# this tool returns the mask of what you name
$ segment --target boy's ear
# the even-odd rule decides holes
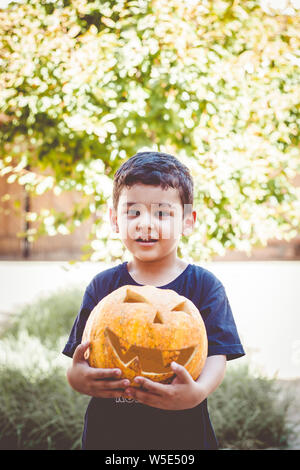
[[[183,222],[182,235],[187,236],[191,234],[193,232],[196,221],[196,216],[197,218],[196,212],[194,209],[190,214],[186,215],[185,216]]]
[[[117,220],[117,216],[116,212],[113,207],[109,207],[109,215],[110,221],[113,231],[119,233],[119,229]]]

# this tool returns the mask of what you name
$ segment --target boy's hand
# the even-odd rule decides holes
[[[143,389],[132,387],[126,389],[126,395],[136,399],[140,402],[153,407],[168,410],[180,410],[192,408],[196,406],[206,398],[204,391],[200,385],[195,381],[184,367],[176,363],[172,363],[171,366],[176,375],[176,376],[170,385],[158,383],[143,377],[136,377],[134,381],[140,385]]]
[[[96,368],[90,367],[87,361],[83,356],[89,345],[89,341],[85,343],[80,344],[76,349],[73,356],[73,363],[67,373],[68,380],[72,388],[81,393],[95,397],[112,398],[123,396],[125,387],[129,385],[129,380],[125,379],[120,379],[121,375],[121,369],[114,369]]]

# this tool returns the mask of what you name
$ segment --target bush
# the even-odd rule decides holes
[[[0,368],[0,449],[53,449],[79,449],[80,445],[84,414],[89,398],[78,393],[71,389],[66,380],[66,369],[70,364],[70,359],[63,356],[61,352],[81,303],[82,293],[80,289],[74,288],[55,293],[38,299],[31,304],[25,305],[23,309],[15,315],[13,322],[2,335],[1,341]]]
[[[81,223],[91,221],[89,244],[85,252],[85,258],[109,263],[126,259],[127,250],[111,229],[106,213],[115,171],[126,160],[140,150],[157,150],[174,154],[190,168],[194,179],[195,205],[201,221],[191,236],[182,238],[178,247],[183,256],[204,262],[233,249],[248,253],[256,246],[265,246],[270,239],[289,240],[297,236],[299,228],[298,202],[300,189],[292,183],[299,171],[299,2],[250,0],[183,1],[179,0],[108,1],[100,0],[35,0],[5,1],[0,7],[0,175],[22,187],[2,197],[5,211],[23,207],[21,194],[25,190],[36,199],[50,190],[63,197],[74,188],[80,197],[70,210],[59,209],[60,199],[51,207],[40,200],[25,217],[35,222],[25,234],[31,242],[41,235],[70,234]]]
[[[82,291],[68,290],[40,299],[24,308],[15,318],[15,323],[1,336],[0,345],[0,449],[53,449],[79,449],[80,445],[84,414],[89,398],[73,391],[67,383],[65,372],[71,360],[61,354],[81,301]],[[283,448],[287,443],[290,432],[287,422],[287,399],[279,398],[278,388],[275,381],[251,374],[248,366],[235,365],[229,367],[224,381],[209,399],[209,407],[212,420],[221,448],[247,449],[276,447]]]
[[[209,397],[209,408],[211,417],[221,448],[248,449],[258,449],[274,447],[279,448],[287,446],[291,430],[287,423],[287,415],[289,400],[287,395],[283,395],[275,380],[250,374],[249,364],[230,367],[221,386]]]
[[[47,374],[41,374],[39,378],[32,380],[20,370],[16,368],[1,368],[0,375],[0,386],[1,390],[0,405],[0,449],[29,450],[48,450],[79,449],[83,422],[83,418],[88,398],[73,391],[67,384],[64,370],[60,367],[53,369]]]
[[[12,335],[16,337],[21,331],[27,331],[29,335],[39,338],[43,344],[51,348],[55,348],[59,339],[63,336],[68,335],[72,326],[74,320],[77,314],[82,300],[83,292],[78,288],[73,288],[67,289],[52,293],[48,296],[40,297],[36,301],[26,305],[15,317],[13,324],[7,329],[4,335]]]

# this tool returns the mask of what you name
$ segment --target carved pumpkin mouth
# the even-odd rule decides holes
[[[139,369],[143,372],[148,373],[163,374],[172,372],[170,365],[173,360],[184,366],[190,361],[197,348],[196,346],[192,346],[178,350],[163,350],[141,347],[142,346],[131,345],[125,349],[124,346],[118,336],[106,326],[105,335],[108,340],[113,351],[121,362],[127,367],[132,367],[135,369]]]

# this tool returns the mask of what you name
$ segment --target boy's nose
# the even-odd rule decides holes
[[[151,213],[145,212],[141,214],[138,220],[138,226],[140,229],[145,228],[153,228],[154,226],[154,222]]]

